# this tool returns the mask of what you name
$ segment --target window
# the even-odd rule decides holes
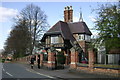
[[[52,37],[51,38],[51,43],[54,44],[59,43],[59,39],[58,36],[54,36]]]
[[[85,39],[86,41],[90,41],[91,37],[92,36],[86,35],[85,34]]]
[[[84,35],[83,34],[79,34],[78,36],[78,40],[84,40]]]

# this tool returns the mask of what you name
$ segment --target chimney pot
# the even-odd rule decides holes
[[[72,10],[72,6],[70,6],[71,11]]]
[[[69,6],[67,6],[68,11],[69,10]]]
[[[66,6],[64,9],[66,10]]]
[[[72,6],[67,6],[66,8],[65,6],[64,15],[64,21],[67,22],[73,22],[73,13]]]

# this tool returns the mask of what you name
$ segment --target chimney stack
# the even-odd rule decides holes
[[[73,22],[73,11],[72,6],[67,6],[66,8],[65,6],[64,15],[64,21],[67,22]]]

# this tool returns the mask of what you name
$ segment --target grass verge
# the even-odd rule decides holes
[[[95,67],[99,67],[110,68],[120,68],[120,65],[111,65],[99,64],[95,64]]]
[[[2,63],[2,58],[0,58],[0,63]]]

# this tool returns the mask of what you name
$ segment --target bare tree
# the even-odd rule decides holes
[[[47,20],[47,17],[43,11],[42,11],[40,7],[39,7],[35,5],[31,4],[29,5],[28,5],[21,11],[19,16],[17,17],[19,21],[20,20],[25,20],[27,23],[29,30],[30,31],[32,40],[31,41],[31,49],[30,47],[31,52],[30,53],[32,54],[33,49],[35,46],[36,42],[38,42],[41,38],[41,37],[46,30],[47,30],[48,24],[46,18]]]

